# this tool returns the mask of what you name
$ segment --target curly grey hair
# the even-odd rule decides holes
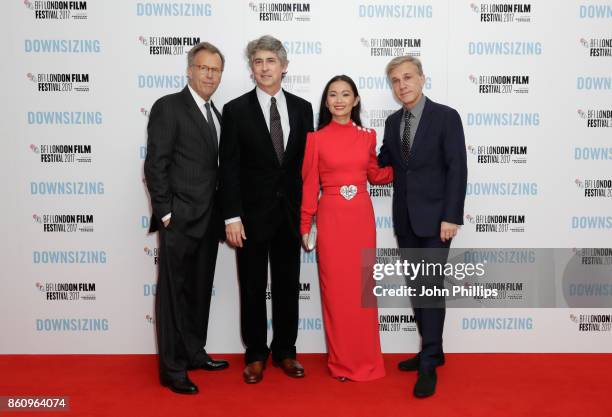
[[[283,66],[288,65],[287,52],[281,41],[269,35],[265,35],[249,42],[246,49],[246,56],[250,66],[252,66],[253,58],[257,51],[270,51],[276,54],[280,61]]]

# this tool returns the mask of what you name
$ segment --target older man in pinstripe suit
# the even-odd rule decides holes
[[[224,237],[224,226],[216,202],[218,158],[218,141],[221,131],[220,116],[211,99],[220,83],[225,59],[215,46],[204,42],[193,47],[188,56],[188,68],[189,84],[180,92],[162,97],[152,107],[149,119],[147,153],[145,164],[145,174],[153,212],[150,231],[159,231],[160,239],[159,273],[156,297],[156,326],[159,356],[160,382],[178,394],[196,394],[199,388],[187,377],[187,369],[220,370],[228,367],[227,361],[214,361],[205,351],[210,303],[219,239]]]

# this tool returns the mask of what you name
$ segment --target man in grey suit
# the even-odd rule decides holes
[[[160,244],[158,280],[155,305],[160,377],[161,383],[177,393],[194,395],[199,389],[187,376],[187,369],[221,370],[228,367],[227,361],[214,361],[205,350],[210,302],[219,240],[224,237],[224,224],[216,204],[218,157],[218,140],[221,132],[220,115],[210,98],[219,86],[224,65],[224,57],[216,47],[205,41],[192,48],[188,55],[188,71],[189,84],[180,92],[162,97],[153,105],[149,118],[147,152],[144,169],[153,212],[150,231],[159,231]]]
[[[427,262],[446,264],[450,244],[463,221],[467,179],[467,165],[465,139],[460,115],[456,110],[448,106],[434,102],[423,94],[425,78],[421,61],[413,56],[402,56],[392,59],[387,66],[387,74],[396,98],[402,104],[401,108],[386,119],[383,143],[378,159],[380,166],[393,166],[394,174],[393,215],[394,229],[400,248],[410,249],[410,257],[425,253]],[[434,395],[437,382],[436,368],[445,363],[442,340],[445,315],[445,301],[443,297],[412,297],[417,328],[421,338],[421,351],[415,356],[398,364],[401,371],[418,371],[418,377],[412,393],[417,397],[422,398]],[[424,285],[441,288],[445,277],[438,275],[415,281],[418,285]],[[418,262],[420,258],[413,258],[410,262]]]

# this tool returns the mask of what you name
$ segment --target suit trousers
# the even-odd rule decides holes
[[[241,311],[241,329],[242,339],[246,349],[245,360],[247,364],[257,361],[266,361],[271,348],[273,360],[280,361],[286,358],[296,358],[295,346],[298,330],[299,308],[299,283],[301,242],[285,214],[278,207],[277,223],[270,226],[274,230],[270,238],[259,241],[245,230],[247,238],[242,248],[237,248],[237,256]],[[267,300],[268,262],[270,266],[271,282],[273,339],[269,350],[267,343],[267,332],[268,326],[266,298]]]
[[[171,222],[168,228],[160,227],[160,246],[158,264],[159,272],[155,303],[157,340],[159,353],[159,369],[161,379],[174,380],[186,377],[187,368],[200,366],[207,358],[205,349],[210,305],[219,240],[217,231],[210,225],[202,238],[188,236],[174,228]]]
[[[421,370],[431,370],[443,360],[444,356],[442,342],[442,338],[445,316],[444,298],[424,300],[420,298],[413,301],[413,308],[418,331],[421,337],[421,349],[419,353],[419,366]],[[398,243],[400,248],[408,248],[435,249],[429,252],[421,252],[430,258],[425,261],[445,264],[451,241],[442,242],[439,236],[423,237],[415,235],[408,218],[408,226],[405,235],[397,236]],[[422,285],[441,287],[443,283],[443,277],[435,277],[432,282],[432,277],[424,277],[421,282],[429,280],[427,284]]]

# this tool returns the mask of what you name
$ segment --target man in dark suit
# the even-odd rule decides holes
[[[387,72],[395,97],[403,104],[402,108],[386,119],[383,144],[379,157],[379,164],[383,166],[392,165],[394,169],[394,184],[393,207],[394,229],[400,248],[421,248],[432,249],[426,255],[430,261],[445,263],[451,242],[462,223],[467,180],[467,167],[465,141],[461,120],[457,111],[447,106],[436,103],[425,97],[422,92],[425,81],[421,63],[416,57],[404,56],[393,59],[387,66]],[[416,397],[426,397],[434,394],[437,380],[435,368],[444,363],[442,337],[445,314],[444,300],[428,300],[434,304],[425,305],[428,301],[413,299],[414,313],[421,339],[421,350],[415,357],[398,364],[401,371],[418,371],[418,378],[413,392]],[[443,277],[434,277],[430,282],[439,287],[443,284]],[[433,278],[425,277],[421,280]]]
[[[268,356],[271,349],[273,364],[292,377],[304,377],[304,369],[296,359],[295,341],[297,337],[298,321],[300,256],[299,214],[302,190],[301,170],[307,132],[313,131],[313,115],[310,103],[281,89],[281,82],[288,65],[286,50],[280,41],[270,36],[264,36],[248,43],[247,56],[256,88],[226,104],[223,110],[223,129],[220,148],[221,194],[227,241],[237,248],[238,273],[240,292],[242,340],[246,348],[244,378],[245,383],[257,383],[261,381]],[[267,343],[266,291],[269,261],[271,273],[273,339],[269,349]]]
[[[156,325],[161,383],[177,393],[194,395],[199,389],[187,376],[187,369],[221,370],[228,367],[227,361],[214,361],[205,351],[210,303],[219,239],[224,237],[222,220],[216,200],[218,159],[218,137],[221,132],[220,115],[210,98],[220,84],[225,58],[215,46],[203,41],[191,49],[188,55],[188,73],[189,83],[181,92],[165,96],[156,101],[149,116],[147,154],[144,169],[153,212],[150,231],[159,231],[160,245],[158,283],[156,289]]]

